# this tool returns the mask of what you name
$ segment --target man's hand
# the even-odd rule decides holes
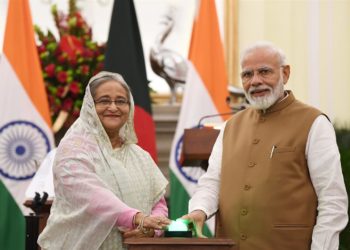
[[[201,238],[205,238],[207,237],[203,235],[202,230],[205,222],[207,218],[206,214],[201,210],[195,210],[190,213],[181,217],[181,218],[190,220],[194,224],[196,232],[197,232],[197,236]]]

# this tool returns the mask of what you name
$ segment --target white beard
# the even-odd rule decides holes
[[[261,85],[257,87],[253,87],[253,86],[249,88],[248,92],[245,92],[245,95],[250,104],[251,107],[255,109],[261,110],[265,110],[272,106],[276,101],[280,99],[283,94],[284,90],[283,77],[281,77],[279,83],[273,88],[269,86],[265,85]],[[254,91],[258,90],[262,90],[263,89],[270,89],[270,94],[259,97],[254,97],[250,94]]]

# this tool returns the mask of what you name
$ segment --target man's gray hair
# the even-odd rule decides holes
[[[240,62],[242,66],[242,64],[244,59],[248,53],[256,49],[258,49],[263,48],[268,49],[276,53],[277,53],[280,58],[280,62],[281,66],[284,65],[286,65],[286,58],[285,54],[282,49],[279,48],[272,43],[268,41],[259,41],[244,49],[243,52],[241,54],[241,60]]]

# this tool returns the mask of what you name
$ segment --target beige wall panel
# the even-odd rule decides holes
[[[322,0],[318,1],[308,0],[240,0],[239,5],[239,44],[240,50],[253,42],[260,40],[269,40],[282,48],[286,53],[288,62],[291,66],[291,77],[286,88],[294,91],[298,99],[317,106],[323,111],[328,114],[333,121],[342,126],[346,124],[350,126],[350,84],[350,28],[350,1],[344,0]]]

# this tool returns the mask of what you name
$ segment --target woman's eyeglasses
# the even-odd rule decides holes
[[[109,99],[99,99],[101,100],[94,101],[96,106],[99,107],[110,107],[112,104],[113,102],[116,107],[123,107],[130,104],[130,102],[128,100],[124,99],[111,100]]]

